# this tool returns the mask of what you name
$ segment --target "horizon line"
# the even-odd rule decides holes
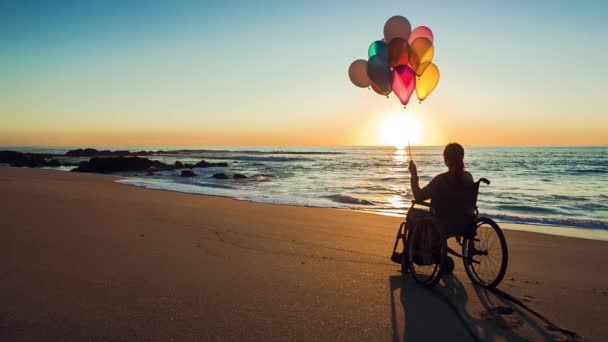
[[[0,149],[15,148],[84,148],[124,148],[128,149],[143,148],[169,148],[173,149],[216,148],[228,147],[233,148],[269,148],[273,147],[292,148],[392,148],[399,149],[392,145],[109,145],[92,144],[88,145],[0,145]],[[464,147],[543,147],[566,148],[597,148],[608,147],[608,144],[604,145],[551,145],[547,144],[529,145],[494,145],[468,144]],[[446,144],[436,145],[438,144],[412,144],[411,147],[442,147]]]

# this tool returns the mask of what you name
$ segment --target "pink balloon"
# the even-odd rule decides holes
[[[393,74],[392,89],[401,102],[404,106],[408,104],[410,98],[414,91],[416,87],[416,73],[408,66],[400,65],[393,68]]]
[[[413,30],[408,40],[409,45],[410,44],[416,39],[422,37],[426,38],[432,42],[434,42],[434,37],[432,32],[428,27],[424,26],[419,26]]]

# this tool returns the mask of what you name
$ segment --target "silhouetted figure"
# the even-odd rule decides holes
[[[474,187],[474,183],[472,175],[465,170],[464,159],[464,149],[459,143],[450,143],[445,147],[443,155],[445,164],[448,168],[447,172],[440,174],[433,178],[429,184],[422,188],[419,185],[419,179],[415,163],[411,160],[409,166],[409,170],[411,174],[411,187],[415,201],[424,201],[429,199],[437,217],[445,224],[446,233],[453,235],[466,232],[473,221],[475,206],[471,193]]]

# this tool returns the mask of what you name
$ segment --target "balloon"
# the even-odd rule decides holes
[[[433,43],[434,41],[434,37],[432,32],[429,27],[423,26],[419,26],[412,31],[410,36],[408,40],[409,45],[410,44],[416,39],[421,37],[426,38]]]
[[[422,37],[416,39],[410,44],[409,51],[409,58],[410,64],[414,70],[417,76],[421,76],[432,61],[434,54],[434,50],[433,43],[429,39]]]
[[[384,58],[386,59],[387,57],[388,51],[388,47],[386,43],[380,40],[376,41],[375,41],[369,46],[368,51],[368,57],[370,58],[376,55],[380,55]]]
[[[368,60],[367,67],[367,73],[372,83],[372,88],[378,93],[384,95],[389,95],[392,89],[391,84],[393,75],[390,68],[385,60],[379,55],[375,55]]]
[[[400,65],[394,68],[393,73],[392,89],[401,102],[404,106],[408,103],[410,98],[416,87],[416,76],[413,70],[408,66]]]
[[[367,74],[367,60],[359,59],[353,62],[352,62],[350,66],[348,71],[350,80],[354,85],[358,87],[365,88],[369,87],[371,83]]]
[[[386,41],[390,43],[391,40],[395,38],[401,38],[407,41],[410,35],[411,31],[411,25],[409,21],[405,17],[401,16],[393,16],[386,21],[384,28],[384,36]]]
[[[402,38],[395,38],[388,44],[388,62],[389,66],[393,68],[399,65],[407,65],[409,61],[409,54],[408,52],[409,48],[409,44]]]
[[[440,78],[440,75],[438,67],[435,64],[431,63],[420,77],[416,83],[416,90],[417,98],[421,101],[425,100],[428,95],[434,90],[438,83]]]
[[[390,91],[387,93],[383,91],[380,87],[376,85],[372,82],[371,85],[372,90],[374,90],[374,92],[379,93],[377,94],[388,96],[389,93],[390,95]]]

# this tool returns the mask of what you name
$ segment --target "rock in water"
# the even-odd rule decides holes
[[[224,173],[216,173],[211,177],[218,179],[228,179],[228,176]]]
[[[134,156],[151,155],[157,153],[153,151],[140,151],[132,152],[125,150],[118,150],[114,151],[108,150],[99,150],[92,148],[84,148],[86,149],[78,148],[80,149],[71,150],[65,153],[65,156],[72,157],[99,157],[106,156],[104,157],[119,156]],[[157,151],[158,152],[162,151]]]
[[[225,162],[220,162],[216,163],[208,162],[204,160],[201,161],[193,165],[193,167],[201,168],[214,167],[226,167],[229,165]]]
[[[80,149],[71,150],[65,153],[66,156],[75,157],[92,157],[98,154],[100,152],[97,150],[92,148],[88,148],[84,149],[80,148]]]
[[[191,170],[182,170],[181,172],[181,176],[184,177],[193,177],[197,175],[196,173],[195,173]]]
[[[52,159],[46,163],[47,165],[48,166],[53,167],[57,167],[61,166],[61,163],[56,159]]]
[[[150,160],[146,158],[134,157],[96,157],[86,162],[81,162],[77,168],[71,171],[78,172],[107,173],[120,172],[145,171],[153,166],[160,167],[167,166],[162,163]]]
[[[235,173],[233,176],[233,179],[247,179],[248,177],[244,175],[239,173]]]

